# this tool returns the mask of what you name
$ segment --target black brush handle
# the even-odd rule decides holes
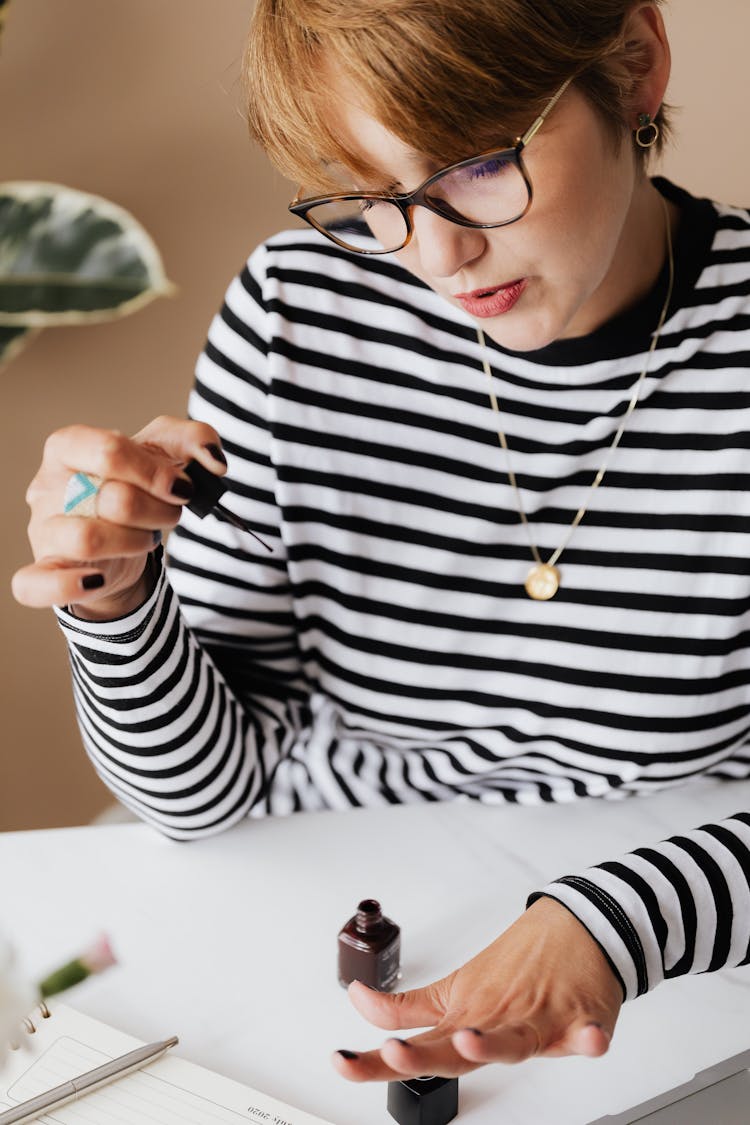
[[[192,459],[183,470],[194,484],[194,494],[187,506],[195,515],[202,519],[212,511],[220,518],[254,537],[267,551],[272,552],[273,548],[267,543],[241,518],[218,502],[227,490],[227,486],[222,479],[203,467],[199,462]]]

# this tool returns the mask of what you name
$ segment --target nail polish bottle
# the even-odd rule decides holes
[[[396,984],[400,967],[400,928],[392,920],[383,916],[379,902],[373,899],[365,899],[360,902],[356,912],[347,922],[338,934],[338,975],[340,984],[345,988],[355,979],[379,991],[388,991]]]

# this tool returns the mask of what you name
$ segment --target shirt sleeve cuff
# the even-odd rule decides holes
[[[637,933],[617,902],[593,883],[582,877],[568,877],[552,883],[530,895],[527,901],[527,908],[541,897],[550,897],[572,913],[597,944],[621,987],[624,1000],[631,999],[648,990],[648,985],[638,973],[638,967],[643,965],[643,949]]]
[[[66,607],[58,606],[53,607],[62,632],[71,646],[86,648],[104,653],[110,652],[117,654],[118,659],[128,655],[139,655],[149,644],[157,622],[161,617],[170,592],[163,561],[163,550],[161,547],[150,556],[155,582],[153,590],[141,605],[121,617],[106,621],[89,621],[78,617]]]

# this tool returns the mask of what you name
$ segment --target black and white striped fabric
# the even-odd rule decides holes
[[[750,218],[746,211],[693,199],[664,181],[657,185],[683,207],[672,305],[638,403],[603,481],[560,561],[562,588],[551,602],[531,602],[522,586],[533,559],[499,444],[474,323],[400,268],[394,258],[353,257],[310,231],[287,231],[260,248],[230,286],[199,363],[190,410],[222,434],[232,491],[225,502],[272,543],[272,555],[221,519],[186,517],[168,542],[169,564],[149,602],[123,620],[93,626],[58,610],[70,647],[79,718],[87,750],[104,781],[138,814],[177,839],[210,834],[245,816],[383,803],[476,799],[486,803],[558,801],[648,793],[700,774],[730,779],[750,777]],[[744,962],[750,946],[750,819],[742,816],[546,887],[575,912],[602,944],[630,997],[672,974]],[[503,424],[535,541],[544,559],[560,544],[606,453],[643,365],[665,292],[664,275],[647,299],[587,338],[560,341],[533,354],[510,353],[488,342]]]

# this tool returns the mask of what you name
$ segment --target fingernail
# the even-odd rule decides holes
[[[463,1029],[470,1032],[478,1037],[482,1037],[482,1031],[476,1028],[471,1027]]]
[[[152,538],[153,546],[156,547],[162,542],[162,530],[153,530],[152,533]]]
[[[411,1043],[405,1040],[395,1037],[391,1037],[388,1041],[392,1041],[398,1043],[403,1046],[411,1049],[412,1045]]]
[[[171,489],[172,494],[181,499],[191,499],[194,493],[194,487],[191,481],[181,477],[177,477],[173,482]]]
[[[204,447],[216,461],[224,465],[227,465],[227,460],[221,448],[216,444],[210,443],[212,444],[205,444]]]
[[[355,1060],[359,1058],[358,1054],[349,1050],[344,1049],[340,1049],[337,1053],[347,1060]]]
[[[81,587],[85,590],[89,590],[99,588],[103,586],[105,581],[104,575],[100,573],[96,573],[85,576],[81,580]]]

